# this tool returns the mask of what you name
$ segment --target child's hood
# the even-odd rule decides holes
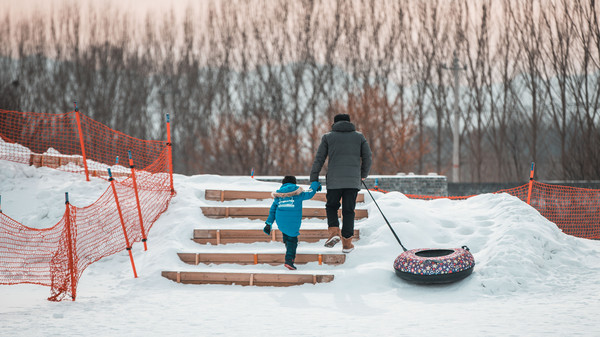
[[[303,190],[302,188],[294,184],[290,183],[286,183],[281,186],[277,191],[271,193],[274,198],[280,197],[279,198],[295,196],[300,194],[304,191]]]

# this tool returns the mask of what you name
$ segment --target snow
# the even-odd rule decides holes
[[[336,278],[330,283],[289,287],[250,287],[226,285],[180,285],[161,276],[162,270],[205,271],[288,272],[283,266],[187,265],[177,258],[177,252],[284,252],[283,244],[275,242],[247,244],[199,245],[190,240],[195,228],[263,228],[262,220],[210,219],[203,216],[200,206],[225,206],[221,202],[204,200],[205,189],[257,190],[274,191],[280,184],[257,181],[249,177],[206,175],[187,176],[174,175],[176,194],[169,208],[154,225],[148,236],[148,252],[139,241],[132,249],[139,278],[134,278],[127,251],[102,259],[86,269],[78,284],[76,301],[50,302],[45,299],[50,295],[49,287],[30,285],[0,286],[0,336],[162,336],[171,335],[262,336],[266,335],[287,336],[567,336],[599,336],[597,317],[600,306],[600,242],[565,235],[556,226],[520,200],[507,194],[485,194],[462,201],[444,199],[432,201],[412,200],[397,192],[372,193],[406,248],[450,248],[468,245],[477,263],[473,274],[464,280],[448,285],[425,286],[408,283],[395,276],[392,263],[402,251],[369,195],[357,207],[368,209],[370,218],[356,221],[361,238],[341,266],[319,266],[316,262],[298,266],[296,273],[332,273]],[[71,204],[82,207],[94,202],[109,185],[97,177],[86,183],[84,175],[0,161],[0,191],[3,213],[29,227],[42,228],[51,227],[62,217],[64,210],[64,193],[69,192]],[[327,249],[320,243],[299,243],[298,252],[340,252],[342,247]],[[270,206],[270,200],[238,200],[224,203],[231,206]],[[325,220],[309,219],[303,222],[303,229],[326,228]],[[325,207],[323,202],[309,200],[304,206]]]

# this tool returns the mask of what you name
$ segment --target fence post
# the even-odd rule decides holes
[[[167,130],[167,135],[168,143],[167,141],[168,151],[168,160],[169,170],[170,180],[171,194],[174,194],[175,190],[174,191],[173,180],[173,172],[172,151],[171,133],[170,124],[170,117],[168,113],[166,114]]]
[[[110,181],[113,192],[115,199],[119,216],[123,231],[126,243],[126,250],[128,251],[133,271],[135,279],[136,278],[138,278],[132,254],[131,248],[126,231],[126,229],[121,209],[119,204],[118,197],[114,183],[114,181],[110,168],[108,168],[109,180]]]
[[[535,164],[536,163],[532,162],[531,167],[529,184],[528,191],[527,204],[530,205],[531,196],[532,192],[533,179],[534,175],[534,168]]]
[[[85,171],[87,181],[90,181],[85,150],[83,136],[81,126],[80,117],[80,113],[77,106],[77,102],[76,101],[74,102],[76,119],[78,129],[80,144],[83,159],[83,163]]]
[[[0,197],[0,213],[2,213],[1,200],[1,194]]]
[[[68,255],[68,260],[69,270],[71,282],[71,297],[74,302],[76,297],[75,266],[73,248],[72,228],[70,216],[70,205],[68,196],[68,192],[65,192],[65,203],[66,207],[65,214],[65,223],[67,235],[67,239],[68,249],[67,251]]]
[[[141,209],[138,192],[136,178],[134,165],[132,157],[131,150],[129,150],[128,153],[129,158],[129,162],[131,170],[132,177],[134,190],[136,201],[142,236],[142,241],[144,245],[144,250],[147,251],[147,242],[146,244],[147,239],[146,234],[144,229],[143,220]]]

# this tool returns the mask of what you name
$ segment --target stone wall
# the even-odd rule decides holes
[[[512,183],[448,183],[448,196],[467,196],[483,194],[488,193],[493,193],[505,189],[509,189],[520,186],[528,182],[514,182]]]
[[[528,181],[507,183],[448,183],[446,176],[441,176],[433,173],[428,175],[416,175],[410,174],[386,175],[377,175],[368,177],[365,182],[370,189],[374,188],[376,184],[379,189],[387,191],[397,191],[405,194],[439,196],[468,196],[489,193],[493,193],[501,190],[514,188],[528,183]],[[567,186],[600,190],[600,181],[539,181],[548,184]],[[257,176],[256,180],[279,182],[282,180],[283,176]],[[298,176],[297,180],[299,184],[309,184],[309,176]],[[325,177],[321,176],[318,180],[325,186]]]
[[[369,176],[365,181],[368,187],[370,188],[374,187],[376,182],[379,188],[386,191],[397,191],[406,194],[440,196],[448,196],[447,181],[446,176],[441,176],[434,174],[427,175],[399,174],[400,175],[378,176]]]

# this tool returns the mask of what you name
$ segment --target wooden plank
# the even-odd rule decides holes
[[[264,238],[268,240],[272,240],[272,236],[267,235],[260,229],[221,229],[220,232],[221,240],[226,239],[251,238],[257,237],[258,238]],[[299,238],[303,237],[306,238],[326,239],[329,235],[327,229],[300,229],[300,234]],[[195,229],[193,232],[193,238],[200,239],[216,239],[217,233],[216,235],[217,230],[213,229],[208,230],[202,229]],[[276,232],[277,241],[281,241],[282,235],[278,229],[273,229],[273,232]],[[360,231],[356,228],[354,231],[354,238],[356,239],[360,237]]]
[[[223,218],[227,217],[236,218],[243,218],[267,220],[269,213],[269,207],[201,207],[203,213],[206,217],[213,218]],[[314,208],[304,207],[302,213],[304,218],[314,218],[327,219],[325,208]],[[355,219],[362,219],[368,217],[368,211],[365,209],[355,209]],[[338,212],[338,216],[341,216],[341,208]]]
[[[268,216],[269,214],[269,208],[267,207],[225,207],[230,210],[229,211],[229,216],[231,217],[242,216]]]
[[[258,200],[273,199],[272,194],[271,196],[272,191],[248,191],[226,190],[205,190],[205,199],[208,200],[224,201],[239,200],[245,200],[249,199]],[[316,193],[314,197],[311,200],[321,201],[326,202],[326,193]],[[362,203],[364,201],[365,194],[357,194],[357,203]]]
[[[368,210],[366,209],[355,209],[355,219],[361,219],[368,218]]]
[[[195,260],[198,255],[199,254],[193,253],[178,253],[179,259],[188,264],[192,264],[196,265],[199,263],[196,261]]]
[[[234,284],[238,285],[271,286],[290,286],[306,284],[326,283],[333,281],[335,275],[318,275],[293,273],[279,274],[255,273],[238,273],[216,272],[186,272],[164,271],[160,274],[166,278],[180,283],[189,284],[223,284],[227,285]]]
[[[104,177],[108,178],[108,174],[107,170],[93,170],[92,169],[88,170],[88,172],[91,176],[96,177]],[[112,175],[114,178],[121,177],[128,177],[131,175],[130,172],[116,171],[111,171]]]
[[[223,244],[244,243],[268,242],[272,241],[268,238],[232,238],[228,239],[221,239],[219,244]],[[193,239],[191,240],[199,244],[207,244],[218,245],[217,240],[215,239]],[[305,242],[309,242],[311,241],[307,241]]]
[[[299,285],[308,283],[310,284],[330,282],[333,280],[334,276],[332,275],[321,275],[299,274],[295,274],[289,273],[287,274],[254,274],[254,285],[259,286],[288,286]]]
[[[55,169],[59,167],[59,157],[57,156],[47,154],[43,154],[42,157],[42,165],[47,167],[54,168],[56,168]]]
[[[249,199],[256,200],[273,199],[272,194],[271,196],[272,191],[247,191],[225,190],[206,190],[205,195],[206,200],[217,200],[221,201],[221,194],[223,201],[240,200],[245,200]],[[215,197],[218,196],[218,198]]]
[[[275,229],[271,232],[274,234],[268,236],[261,230],[246,230],[242,229],[224,230],[219,230],[220,238],[219,243],[217,239],[217,230],[194,229],[192,240],[199,244],[220,244],[241,243],[268,242],[273,241],[282,242],[282,235],[279,230]],[[298,239],[303,242],[316,242],[328,238],[328,233],[326,229],[309,229],[305,230],[301,229]],[[355,228],[353,240],[355,241],[360,238],[360,231]]]
[[[178,253],[179,258],[184,262],[188,264],[192,264],[196,265],[200,263],[207,264],[218,264],[227,263],[247,265],[254,264],[261,264],[280,265],[285,262],[285,255],[280,253],[207,253]],[[305,264],[311,262],[319,262],[319,260],[328,265],[336,265],[343,264],[346,258],[345,254],[297,254],[295,264]]]
[[[206,190],[205,193],[205,199],[208,200],[214,200],[221,201],[221,192],[223,191],[217,190]]]
[[[32,166],[39,167],[43,165],[42,156],[41,154],[33,153],[31,153],[30,156],[30,160],[29,165]]]
[[[41,154],[32,153],[30,156],[29,164],[36,167],[44,166],[56,169],[62,166],[72,163],[83,168],[83,158],[77,155],[71,156],[63,155]],[[89,172],[91,176],[98,177],[108,177],[108,172],[104,169],[99,170],[97,169],[90,169]],[[113,177],[130,177],[130,171],[126,169],[125,171],[112,170]]]

